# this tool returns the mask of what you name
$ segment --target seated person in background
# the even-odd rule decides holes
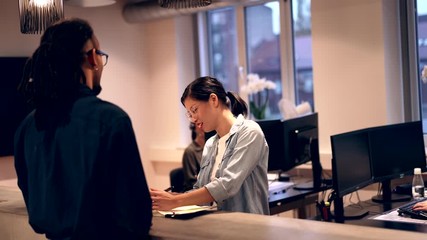
[[[64,240],[126,240],[147,239],[152,219],[152,203],[130,118],[121,108],[97,97],[101,90],[101,77],[108,55],[100,50],[100,44],[91,27],[86,21],[79,19],[62,20],[47,28],[41,38],[40,45],[35,51],[25,67],[19,90],[35,108],[21,124],[15,134],[14,158],[19,187],[22,192],[29,218],[29,223],[35,232],[46,235],[47,239]]]
[[[198,172],[200,171],[200,161],[202,157],[203,148],[205,144],[205,133],[200,128],[196,128],[195,124],[191,122],[190,126],[192,141],[186,148],[183,155],[182,159],[182,163],[184,174],[184,191],[192,189],[196,181]]]
[[[182,159],[182,163],[184,174],[184,191],[193,189],[193,187],[197,179],[197,176],[200,170],[200,163],[202,156],[203,148],[207,139],[208,139],[215,134],[215,130],[206,134],[201,128],[197,128],[194,123],[190,123],[190,126],[192,141],[187,147],[184,152]]]
[[[269,149],[263,133],[259,125],[255,122],[244,118],[247,114],[247,105],[237,94],[225,91],[221,82],[211,77],[202,77],[195,80],[187,86],[181,98],[181,102],[185,106],[190,121],[205,132],[215,130],[217,134],[209,139],[204,146],[200,172],[193,190],[179,194],[172,194],[161,190],[151,189],[150,193],[153,201],[153,210],[170,210],[179,206],[208,204],[213,202],[217,204],[218,210],[253,213],[269,215],[268,188],[267,169]]]
[[[413,207],[413,210],[418,211],[426,211],[427,213],[427,200],[425,201],[420,202],[416,203]]]

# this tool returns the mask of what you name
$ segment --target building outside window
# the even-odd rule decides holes
[[[418,40],[417,38],[418,54],[419,72],[418,76],[420,100],[421,116],[423,123],[424,134],[427,132],[427,79],[422,80],[421,76],[423,68],[427,65],[427,1],[423,0],[416,0],[417,8],[417,17],[416,15],[417,23],[417,32]]]
[[[310,0],[293,0],[291,1],[276,1],[260,4],[253,4],[241,7],[238,6],[212,10],[206,13],[206,21],[199,21],[199,24],[205,25],[208,50],[207,58],[208,66],[208,74],[214,76],[224,83],[226,90],[239,92],[239,88],[247,79],[240,79],[250,73],[258,74],[261,78],[265,78],[276,83],[276,88],[269,91],[268,100],[268,106],[266,110],[266,119],[273,119],[281,118],[278,103],[282,98],[286,98],[296,105],[305,102],[309,102],[314,110],[312,62],[311,45],[311,25]],[[236,44],[243,42],[244,50],[238,51],[241,47]],[[283,50],[288,46],[292,46],[287,51]],[[291,24],[283,24],[287,21]]]

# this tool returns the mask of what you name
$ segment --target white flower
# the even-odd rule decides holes
[[[272,81],[265,78],[260,78],[258,74],[249,73],[247,77],[247,84],[243,85],[240,89],[241,93],[246,94],[254,94],[262,91],[266,89],[274,89],[276,88],[276,84]]]

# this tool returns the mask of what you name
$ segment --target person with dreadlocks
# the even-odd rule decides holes
[[[28,211],[29,223],[35,232],[46,235],[49,239],[79,240],[88,239],[147,239],[152,219],[152,203],[130,118],[121,108],[97,97],[101,90],[100,80],[108,55],[100,49],[100,44],[88,22],[81,19],[65,19],[47,28],[41,38],[40,44],[26,64],[22,81],[18,89],[34,109],[22,122],[15,134],[15,167],[20,188]]]

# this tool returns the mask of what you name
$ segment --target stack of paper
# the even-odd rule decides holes
[[[209,206],[187,205],[189,206],[184,206],[175,208],[170,211],[158,211],[160,214],[166,217],[173,218],[186,219],[201,215],[207,213],[211,212],[216,210],[216,205],[215,207]]]

